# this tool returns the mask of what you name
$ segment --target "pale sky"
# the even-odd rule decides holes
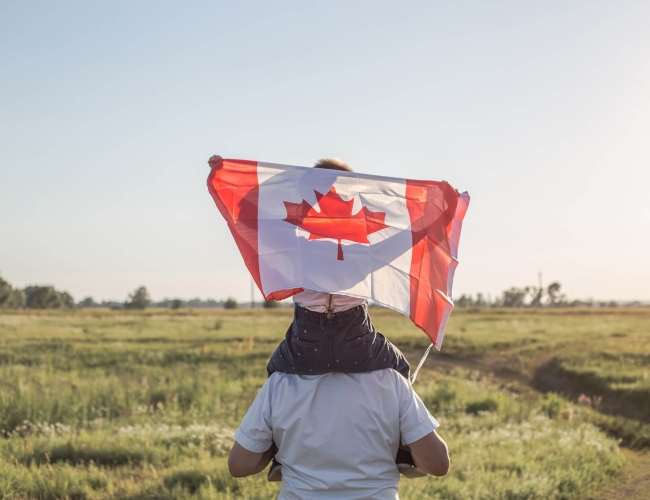
[[[0,9],[0,273],[15,286],[50,283],[76,297],[122,300],[138,285],[147,285],[154,299],[204,297],[249,299],[250,279],[233,240],[205,187],[209,155],[309,166],[322,156],[339,156],[359,172],[420,179],[445,180],[473,197],[462,232],[454,294],[483,292],[495,296],[508,287],[535,284],[540,270],[546,283],[559,280],[570,297],[603,300],[650,300],[650,28],[650,2],[644,1],[348,1],[203,2],[52,2],[2,1]]]

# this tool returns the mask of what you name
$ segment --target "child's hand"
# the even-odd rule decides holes
[[[218,161],[223,160],[223,158],[221,156],[217,155],[213,155],[208,161],[209,166],[212,168],[214,163],[215,163]]]

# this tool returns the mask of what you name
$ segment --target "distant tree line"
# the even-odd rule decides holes
[[[20,308],[41,309],[72,308],[76,305],[73,298],[68,292],[56,290],[53,286],[28,286],[23,289],[15,288],[0,276],[0,307],[22,309]]]
[[[146,287],[142,286],[135,290],[124,303],[116,302],[109,302],[105,301],[100,303],[95,302],[92,297],[87,297],[76,305],[80,308],[96,308],[107,307],[113,309],[144,309],[149,307],[154,308],[178,309],[183,308],[213,308],[236,309],[242,306],[234,297],[228,297],[227,299],[218,301],[213,299],[202,300],[198,298],[185,301],[181,299],[167,299],[157,302],[151,301]],[[253,304],[254,307],[273,308],[282,307],[282,303],[275,301],[265,301],[261,303]],[[250,307],[250,303],[245,303],[243,307]]]
[[[153,302],[146,287],[142,285],[133,291],[124,302],[107,301],[95,302],[92,297],[86,297],[76,305],[73,298],[68,292],[56,290],[53,286],[28,286],[23,289],[15,288],[0,276],[0,307],[9,308],[51,309],[62,308],[102,308],[143,310],[149,307],[174,309],[187,308],[215,308],[236,309],[241,305],[232,297],[219,301],[212,299],[202,300],[197,298],[186,301],[176,298]],[[544,288],[533,286],[521,288],[511,287],[494,299],[479,292],[475,296],[464,294],[455,300],[455,305],[460,308],[469,307],[503,307],[507,308],[538,307],[618,307],[618,303],[614,301],[604,302],[569,300],[561,290],[561,283],[553,282]],[[274,301],[265,301],[260,304],[263,308],[283,307],[281,303]],[[628,306],[643,306],[638,302],[631,302]],[[245,308],[251,304],[244,304]]]
[[[119,302],[106,301],[99,303],[94,301],[93,297],[86,297],[76,305],[80,308],[96,308],[107,307],[113,309],[138,309],[142,310],[149,307],[156,308],[178,309],[185,308],[217,308],[234,309],[239,307],[237,300],[231,297],[225,300],[218,301],[213,299],[202,300],[198,298],[191,299],[186,301],[178,298],[172,299],[167,298],[161,301],[157,302],[152,301],[146,287],[142,286],[136,289],[123,304]]]
[[[489,297],[486,298],[482,293],[477,293],[475,297],[464,294],[453,302],[458,307],[503,307],[507,308],[536,307],[618,307],[618,303],[614,301],[604,302],[598,302],[591,300],[569,300],[565,294],[561,292],[561,284],[558,282],[553,282],[546,287],[534,286],[521,288],[515,287],[511,287],[493,300]],[[640,306],[640,303],[631,303],[630,306]]]
[[[146,304],[147,301],[136,300],[137,303],[146,307],[178,309],[186,307],[191,308],[224,308],[224,301],[217,301],[213,299],[202,300],[197,298],[186,301],[181,299],[167,299],[157,302],[152,302]],[[80,308],[110,308],[114,309],[133,308],[132,299],[126,302],[108,301],[97,302],[91,297],[86,297],[76,305]]]
[[[92,297],[86,297],[76,305],[80,308],[88,308],[107,307],[113,309],[121,309],[144,310],[153,304],[146,286],[140,286],[133,291],[128,297],[126,301],[122,302],[105,301],[101,303],[96,303]],[[177,308],[182,306],[179,305]]]

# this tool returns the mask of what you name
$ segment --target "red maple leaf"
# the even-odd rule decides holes
[[[330,191],[324,195],[314,190],[320,209],[319,213],[304,199],[300,204],[284,201],[287,216],[284,220],[305,230],[310,233],[309,240],[328,238],[338,240],[338,260],[343,260],[342,240],[360,243],[369,243],[368,235],[388,227],[384,222],[386,213],[370,211],[365,205],[357,214],[352,215],[354,199],[345,202],[332,186]]]

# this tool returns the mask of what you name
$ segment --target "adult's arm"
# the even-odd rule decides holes
[[[277,380],[277,376],[272,376],[264,384],[246,414],[235,434],[235,442],[229,456],[228,465],[231,475],[235,477],[244,477],[261,472],[266,467],[276,451],[273,441],[271,391],[269,387]]]
[[[239,443],[235,442],[229,456],[228,463],[230,474],[234,477],[238,478],[256,474],[264,470],[275,454],[275,449],[274,445],[264,452],[256,452],[250,451],[243,447]]]
[[[447,446],[444,440],[434,431],[422,438],[408,445],[416,466],[422,471],[435,476],[442,476],[446,475],[449,469],[450,463]]]
[[[449,470],[449,459],[447,445],[435,431],[439,424],[430,414],[422,401],[404,377],[396,373],[392,373],[396,378],[398,395],[400,400],[400,431],[403,444],[409,445],[416,466],[424,472],[438,476],[444,476]]]

